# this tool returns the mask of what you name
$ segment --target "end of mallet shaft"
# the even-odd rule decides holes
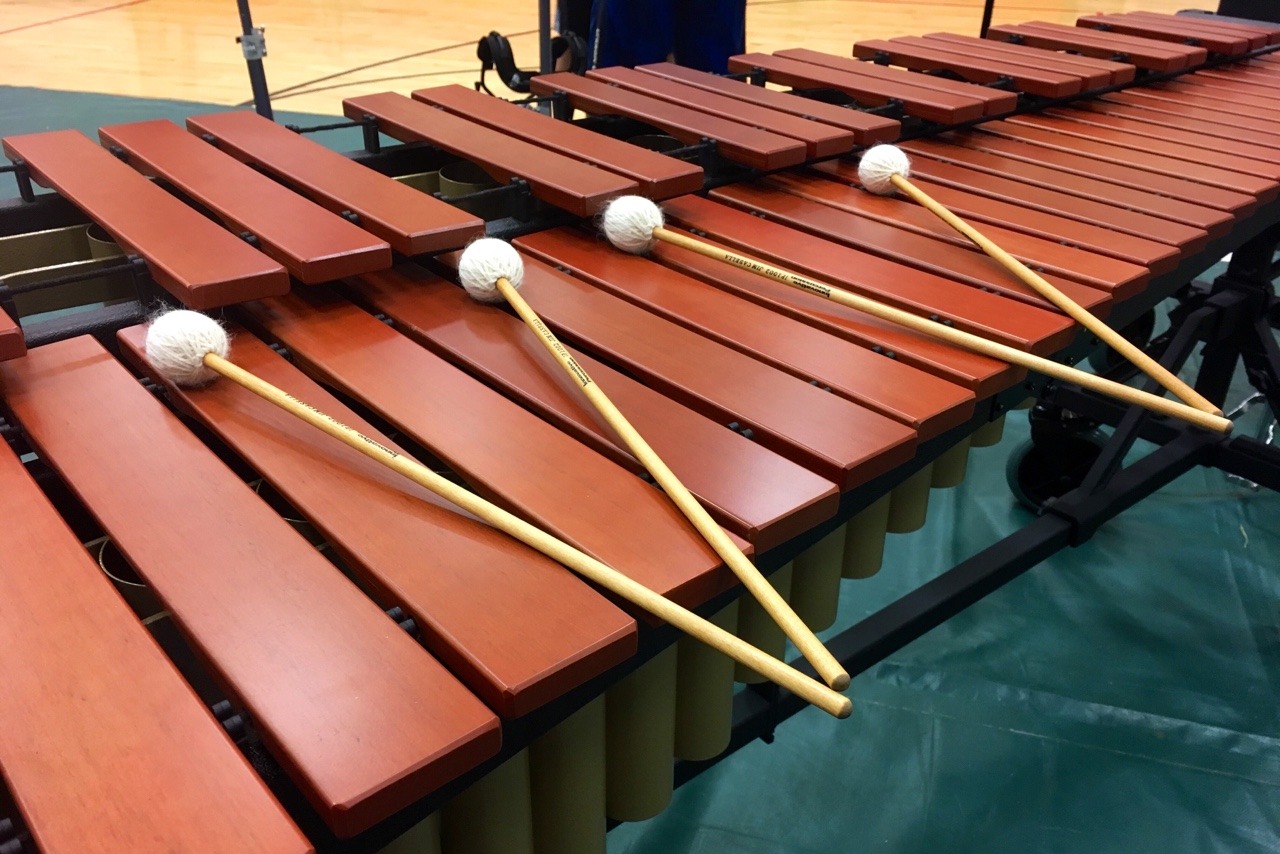
[[[1163,413],[1205,430],[1223,435],[1228,435],[1233,431],[1234,422],[1224,416],[1211,414],[1195,408],[1189,405],[1183,404],[1178,411]]]
[[[803,655],[815,669],[818,676],[825,685],[836,691],[843,691],[850,685],[850,676],[841,664],[817,638],[811,635],[811,640],[814,645],[813,649],[808,651],[801,649]]]

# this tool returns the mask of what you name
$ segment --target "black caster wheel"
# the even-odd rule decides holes
[[[1089,364],[1096,373],[1118,381],[1123,381],[1137,374],[1137,370],[1124,357],[1108,346],[1103,346],[1094,350],[1088,357]],[[1151,342],[1155,328],[1156,318],[1154,310],[1149,310],[1124,327],[1118,330],[1122,337],[1142,350],[1146,350]]]
[[[1098,457],[1105,442],[1104,437],[1095,431],[1075,435],[1055,437],[1052,441],[1027,441],[1014,450],[1006,463],[1006,478],[1012,492],[1019,503],[1038,514],[1043,511],[1048,503],[1079,486]]]

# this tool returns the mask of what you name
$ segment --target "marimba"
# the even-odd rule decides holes
[[[1280,178],[1279,30],[1227,19],[1130,14],[992,28],[987,41],[945,34],[855,44],[853,59],[798,49],[737,57],[733,69],[792,93],[667,65],[535,77],[532,91],[593,118],[569,123],[455,86],[348,99],[344,112],[366,130],[367,151],[344,157],[251,113],[229,113],[101,128],[100,145],[73,130],[4,138],[23,197],[0,207],[11,264],[0,285],[0,503],[5,515],[0,583],[0,766],[10,791],[0,802],[0,851],[301,850],[600,851],[607,820],[640,819],[661,810],[672,789],[672,757],[702,763],[754,736],[733,719],[794,713],[795,699],[733,685],[759,679],[609,599],[557,566],[229,384],[184,391],[155,379],[142,351],[142,312],[156,298],[226,315],[238,363],[381,442],[436,465],[502,506],[781,656],[782,638],[597,419],[510,313],[471,302],[453,282],[459,247],[484,232],[512,237],[526,259],[525,295],[642,432],[815,629],[832,624],[840,581],[877,572],[884,536],[923,525],[929,491],[959,483],[970,446],[997,441],[1003,412],[1045,388],[1042,379],[663,245],[643,259],[614,252],[585,223],[609,198],[636,192],[662,201],[672,227],[1025,350],[1075,360],[1092,348],[1068,319],[912,204],[862,192],[850,154],[876,142],[903,140],[918,183],[1093,312],[1125,326],[1232,248],[1253,262],[1274,248]],[[853,628],[850,670],[863,668],[1039,560],[1034,549],[993,567],[967,568]],[[421,190],[459,160],[476,164],[498,184],[447,203]],[[134,573],[152,599],[123,601],[102,572]],[[123,254],[90,259],[85,224],[105,231]],[[1150,476],[1117,481],[1117,506],[1155,488]],[[1059,399],[1118,420],[1116,409],[1058,388]],[[1198,459],[1242,453],[1191,433]],[[668,137],[664,154],[622,140],[653,132]],[[1129,415],[1127,428],[1167,436],[1172,427]],[[1106,512],[1051,536],[1060,548]],[[81,543],[102,543],[97,568]]]

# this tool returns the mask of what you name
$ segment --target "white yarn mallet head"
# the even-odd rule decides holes
[[[154,316],[149,323],[145,339],[145,351],[147,359],[163,377],[181,387],[195,387],[210,383],[218,375],[203,364],[206,354],[213,353],[223,358],[228,356],[230,344],[229,335],[218,321],[199,312],[187,310],[173,310]]]
[[[910,174],[910,160],[904,151],[896,146],[888,144],[879,144],[866,151],[863,155],[858,168],[859,180],[868,191],[881,195],[893,195],[895,188],[892,178],[895,174],[907,179]]]
[[[652,248],[655,240],[653,232],[664,225],[664,218],[660,206],[645,197],[632,195],[619,197],[608,203],[602,214],[602,229],[609,242],[617,248],[632,254],[644,254]]]
[[[486,303],[500,303],[504,299],[497,287],[497,279],[504,278],[515,288],[519,288],[522,282],[524,269],[522,260],[515,248],[505,241],[495,238],[480,238],[468,245],[461,256],[458,269],[460,281],[467,292],[473,299]]]

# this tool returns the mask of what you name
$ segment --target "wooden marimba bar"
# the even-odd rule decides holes
[[[671,795],[672,759],[709,760],[730,746],[735,683],[760,677],[663,630],[536,554],[229,384],[182,390],[157,378],[143,353],[140,302],[100,307],[88,324],[46,313],[59,304],[39,283],[79,278],[74,299],[95,301],[130,277],[172,302],[226,314],[237,363],[387,445],[446,469],[482,495],[779,656],[785,640],[686,523],[509,313],[473,302],[453,284],[458,250],[487,227],[467,209],[495,196],[519,199],[515,217],[490,217],[488,231],[513,236],[526,264],[524,295],[637,427],[815,630],[832,625],[841,581],[878,572],[885,534],[922,526],[930,490],[961,482],[969,447],[998,441],[1002,412],[1043,385],[1016,369],[662,244],[644,258],[614,252],[583,222],[616,195],[638,193],[663,202],[670,227],[1035,354],[1083,353],[1073,322],[911,202],[863,192],[850,151],[902,138],[916,182],[1093,313],[1125,323],[1275,219],[1280,173],[1279,30],[1208,18],[1130,14],[992,28],[988,41],[945,34],[856,44],[853,59],[796,49],[734,58],[733,68],[818,98],[665,65],[535,77],[533,90],[597,118],[573,125],[456,86],[347,99],[348,117],[407,145],[346,158],[249,112],[102,127],[99,145],[73,130],[4,138],[4,151],[26,176],[58,192],[0,208],[9,254],[60,252],[0,276],[0,396],[2,407],[0,586],[0,768],[24,830],[0,824],[0,842],[47,851],[368,849],[467,851],[602,851],[607,818],[631,821],[658,813]],[[385,174],[463,158],[502,184],[452,206]],[[168,659],[79,544],[104,537],[155,599],[147,618]],[[614,138],[632,130],[664,133],[693,153],[681,160]],[[132,260],[86,260],[85,222],[99,224]]]

